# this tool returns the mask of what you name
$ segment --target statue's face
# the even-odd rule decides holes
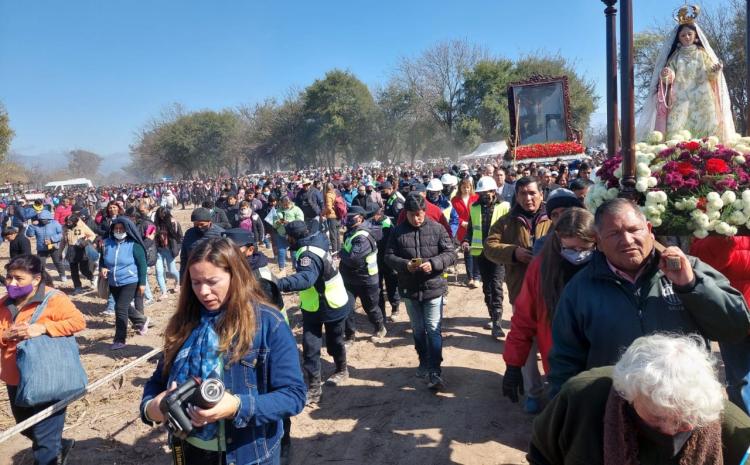
[[[681,45],[685,46],[694,45],[696,38],[696,32],[691,29],[687,27],[683,27],[680,31],[678,37]]]

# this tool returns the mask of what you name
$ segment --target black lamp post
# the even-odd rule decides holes
[[[622,106],[621,111],[621,142],[623,162],[623,176],[621,181],[623,197],[635,198],[637,194],[635,187],[636,183],[635,172],[635,122],[634,99],[634,75],[633,52],[633,9],[632,0],[620,0],[620,61]]]
[[[607,153],[609,157],[613,157],[616,153],[619,145],[618,110],[617,71],[617,48],[616,25],[616,16],[617,10],[614,6],[618,0],[601,0],[608,6],[604,11],[606,18],[606,71],[607,93]]]

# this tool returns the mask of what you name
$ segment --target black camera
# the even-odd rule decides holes
[[[159,407],[165,417],[165,423],[169,431],[177,438],[183,440],[192,432],[193,426],[187,412],[187,407],[189,403],[204,409],[212,408],[223,398],[225,387],[221,380],[212,378],[202,381],[198,378],[191,377],[174,391],[163,398]]]

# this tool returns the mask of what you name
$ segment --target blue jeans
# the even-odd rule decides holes
[[[286,265],[286,255],[290,245],[287,240],[285,236],[278,235],[276,236],[277,240],[278,257],[277,262],[280,269],[284,269]],[[292,266],[296,268],[296,260],[294,254],[295,253],[291,253]]]
[[[481,280],[481,278],[478,263],[474,256],[471,255],[470,251],[464,251],[464,256],[467,278],[467,280]]]
[[[35,464],[45,465],[52,464],[57,464],[58,455],[61,450],[62,433],[65,421],[66,409],[63,409],[48,418],[25,430],[22,434],[32,441],[32,449]],[[15,406],[14,401],[17,390],[17,386],[7,385],[8,396],[10,400],[10,405],[12,413],[17,424],[50,406],[52,404],[48,404],[32,407],[27,407]]]
[[[176,286],[179,286],[180,278],[179,272],[176,265],[176,261],[170,250],[167,248],[157,248],[157,260],[155,266],[156,274],[156,278],[162,294],[166,294],[168,290],[166,283],[166,272],[172,275],[176,282]]]
[[[427,369],[431,373],[441,374],[442,350],[442,341],[441,326],[443,303],[443,296],[425,301],[419,301],[406,298],[404,300],[412,329],[415,346],[419,359],[419,366]]]

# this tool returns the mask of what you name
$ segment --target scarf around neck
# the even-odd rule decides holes
[[[190,377],[197,377],[203,380],[210,378],[222,379],[220,368],[219,339],[214,327],[217,319],[222,312],[218,311],[211,312],[201,307],[201,318],[199,324],[185,341],[175,357],[168,379],[168,387],[174,381],[179,387]],[[213,439],[218,433],[217,423],[211,423],[201,427],[197,427],[191,432],[191,436],[197,437],[203,440]]]
[[[607,402],[604,416],[603,465],[639,465],[639,448],[638,431],[636,422],[628,412],[628,403],[612,388]],[[723,465],[723,459],[720,421],[716,421],[706,426],[695,429],[678,454],[680,465]]]

